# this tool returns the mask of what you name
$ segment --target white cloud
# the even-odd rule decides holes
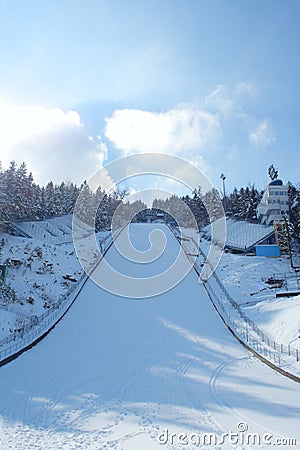
[[[215,111],[220,114],[223,119],[228,119],[232,117],[237,111],[237,106],[234,100],[229,97],[224,86],[220,84],[214,91],[205,98],[205,102],[207,107]]]
[[[189,158],[188,157],[187,161],[198,169],[204,174],[207,174],[209,171],[210,167],[208,163],[203,157],[202,155],[196,154]]]
[[[254,84],[248,81],[246,82],[244,82],[238,83],[236,87],[237,93],[246,94],[250,96],[251,97],[255,97],[257,94],[257,89],[255,85],[254,87]]]
[[[219,136],[220,125],[218,116],[191,105],[184,104],[164,112],[154,112],[135,109],[125,109],[115,111],[112,117],[106,119],[106,136],[117,148],[121,150],[122,156],[137,154],[141,155],[140,172],[144,176],[131,181],[137,190],[153,187],[164,189],[170,192],[180,192],[182,196],[187,193],[187,187],[174,179],[181,180],[185,176],[186,166],[174,163],[174,159],[170,161],[167,170],[175,179],[162,176],[158,180],[144,175],[147,170],[147,165],[142,155],[153,153],[161,153],[180,157],[194,165],[203,173],[207,173],[209,167],[205,157]],[[130,158],[124,164],[124,171],[130,172]],[[199,180],[190,179],[192,189],[197,188]],[[135,160],[135,167],[138,171],[139,160]]]
[[[125,156],[136,153],[146,153],[151,152],[172,154],[185,156],[196,150],[202,150],[214,141],[218,135],[220,124],[217,116],[195,107],[187,105],[183,105],[162,113],[131,109],[116,110],[112,117],[106,119],[106,135],[123,154]]]
[[[18,162],[25,161],[38,183],[44,184],[51,179],[56,182],[71,180],[80,183],[87,178],[99,167],[107,155],[107,148],[99,136],[95,139],[88,135],[78,113],[74,111],[65,112],[59,108],[50,109],[32,106],[16,106],[0,104],[0,116],[1,132],[0,137],[1,159],[4,165],[14,159]]]
[[[207,175],[210,168],[207,159],[210,152],[216,149],[215,145],[220,136],[220,122],[218,114],[213,114],[192,104],[182,104],[164,112],[143,111],[138,109],[130,109],[116,110],[112,116],[106,119],[106,128],[105,135],[121,152],[122,157],[136,154],[143,155],[151,153],[161,153],[179,157],[197,167],[202,173]],[[199,176],[195,176],[194,172],[188,169],[185,164],[179,165],[171,161],[166,173],[171,173],[174,178],[160,177],[159,181],[145,175],[131,181],[137,190],[155,187],[184,195],[189,192],[189,188],[178,180],[188,179],[191,191],[199,186]],[[141,158],[140,174],[145,174],[148,168],[144,158]],[[124,162],[124,171],[130,173],[130,159]],[[135,160],[135,168],[137,169],[138,160]],[[190,171],[187,179],[186,170]]]
[[[255,144],[258,147],[265,147],[270,145],[275,142],[276,138],[269,120],[265,119],[259,123],[255,129],[249,134],[249,138],[251,142]]]

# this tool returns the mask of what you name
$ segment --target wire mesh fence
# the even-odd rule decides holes
[[[205,286],[208,291],[216,307],[224,320],[248,346],[280,368],[281,363],[281,359],[280,355],[285,355],[293,358],[299,363],[300,353],[298,349],[289,344],[288,345],[277,342],[264,331],[254,322],[247,316],[238,303],[230,294],[224,286],[217,274],[214,271],[212,276],[221,291],[222,295],[217,294],[213,288],[210,281],[205,281]],[[204,261],[210,265],[206,254],[199,246],[198,250]],[[189,240],[193,242],[193,245],[198,246],[194,239],[190,236]],[[201,267],[195,263],[198,273],[201,273]],[[180,243],[184,249],[186,242],[179,239]],[[236,317],[233,317],[232,311],[236,311]],[[174,236],[178,238],[177,231]]]
[[[74,291],[78,290],[80,286],[86,277],[84,273],[79,279],[75,286],[73,286],[63,295],[59,299],[55,304],[42,314],[38,316],[32,316],[17,330],[11,333],[0,341],[0,362],[17,352],[31,343],[38,337],[44,334],[51,326],[57,322],[57,318],[62,316],[71,304],[74,298]]]
[[[68,309],[87,278],[87,274],[83,273],[78,280],[76,284],[72,286],[65,294],[61,295],[57,301],[52,306],[39,316],[35,315],[28,317],[20,327],[18,327],[17,331],[12,332],[7,336],[0,340],[0,362],[12,355],[19,352],[23,348],[25,348],[32,343],[50,329]],[[112,242],[112,236],[109,235],[99,243],[101,248],[101,257],[92,264],[95,268],[101,259],[104,252],[108,249]]]

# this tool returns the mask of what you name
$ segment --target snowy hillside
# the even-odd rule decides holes
[[[273,335],[276,336],[275,330],[279,331],[275,324],[273,327],[268,318],[264,325],[263,312],[269,308],[265,305],[278,304],[277,315],[279,319],[280,310],[285,319],[279,320],[285,329],[284,333],[279,333],[285,339],[281,342],[285,344],[291,343],[296,344],[300,349],[298,340],[294,339],[299,331],[295,332],[295,326],[292,325],[295,321],[293,306],[295,303],[295,298],[291,297],[286,297],[280,300],[275,298],[277,293],[289,291],[294,292],[298,291],[300,287],[300,274],[291,268],[289,258],[284,255],[278,258],[273,258],[241,255],[224,252],[216,272],[222,281],[225,287],[237,303],[244,308],[251,319],[257,319],[258,315],[254,313],[255,309],[259,308],[260,325],[267,330],[273,331]],[[200,247],[207,254],[211,243],[207,240],[202,238]],[[184,233],[189,237],[195,239],[194,231],[191,229],[185,229]],[[279,279],[279,283],[269,284],[268,279]],[[239,222],[239,224],[245,224],[245,222]]]
[[[294,297],[284,297],[284,301],[276,298],[276,294],[299,291],[300,283],[299,275],[290,266],[290,261],[288,257],[273,258],[239,255],[224,252],[215,273],[222,285],[213,277],[209,281],[207,287],[211,289],[213,294],[217,296],[217,301],[221,303],[226,312],[229,321],[234,320],[234,327],[242,339],[251,340],[251,346],[263,356],[267,354],[268,359],[293,374],[299,374],[299,359],[300,353],[299,324],[295,314],[297,308]],[[188,253],[195,253],[195,232],[191,229],[184,229],[184,235],[188,238],[182,242]],[[196,264],[200,271],[203,264],[203,258],[201,251],[207,256],[211,242],[202,238],[200,245],[200,253]],[[252,329],[251,336],[248,331]]]
[[[296,304],[298,304],[294,297],[286,297],[283,299],[276,299],[276,293],[281,292],[285,292],[287,287],[290,291],[296,291],[299,287],[295,273],[291,268],[289,259],[286,257],[279,258],[255,257],[250,257],[238,255],[224,254],[217,272],[226,288],[237,302],[245,311],[248,317],[255,322],[272,337],[282,344],[291,344],[300,350],[300,339],[298,339],[300,320],[295,313],[297,309]],[[268,284],[267,281],[271,278],[284,280],[278,284]],[[274,312],[276,309],[276,317]]]
[[[75,253],[73,242],[60,245],[53,245],[34,239],[2,234],[0,238],[0,262],[8,266],[6,285],[0,288],[0,341],[15,332],[19,331],[25,325],[59,304],[64,295],[77,285],[84,273]],[[100,247],[104,249],[110,238],[110,232],[98,232],[97,238]]]
[[[299,314],[300,308],[300,294],[299,296],[288,298],[282,298],[272,299],[260,302],[246,308],[247,314],[263,329],[272,336],[276,336],[277,340],[285,344],[290,344],[300,350],[300,318]]]
[[[56,304],[61,296],[74,283],[79,279],[83,271],[76,257],[72,243],[59,247],[43,243],[37,240],[7,235],[1,235],[1,261],[8,264],[8,272],[6,284],[15,290],[16,294],[16,298],[12,300],[10,296],[2,298],[1,302],[1,306],[11,312],[15,313],[16,319],[20,320],[20,316],[27,319],[34,315],[40,315],[48,308]],[[8,331],[14,331],[15,325],[2,312],[0,322],[0,336],[4,337]]]

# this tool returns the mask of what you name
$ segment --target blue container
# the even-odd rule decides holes
[[[280,247],[277,245],[257,245],[256,248],[256,254],[257,256],[276,257],[280,257]]]

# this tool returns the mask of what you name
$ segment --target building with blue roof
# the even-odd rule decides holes
[[[257,208],[257,217],[261,224],[272,225],[274,221],[280,219],[282,215],[288,213],[289,209],[288,188],[287,186],[283,184],[283,181],[279,179],[275,179],[269,183]]]

